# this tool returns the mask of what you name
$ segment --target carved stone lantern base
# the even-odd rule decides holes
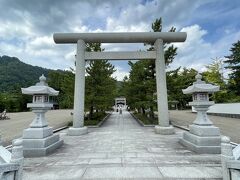
[[[221,152],[221,146],[220,148],[221,138],[219,128],[211,125],[212,126],[202,126],[193,124],[193,125],[188,126],[190,127],[190,131],[189,132],[185,132],[184,131],[183,136],[180,140],[180,143],[185,146],[189,149],[200,154],[220,154]]]
[[[36,157],[45,156],[50,153],[54,152],[55,150],[63,145],[63,140],[61,140],[58,134],[53,134],[53,130],[52,127],[42,127],[40,128],[28,128],[23,131],[23,147],[24,147],[23,151],[24,157]]]
[[[206,111],[208,110],[209,105],[198,105],[194,107],[197,111],[197,115],[196,119],[193,123],[193,124],[189,126],[189,132],[185,132],[184,131],[183,136],[180,140],[180,143],[187,147],[191,150],[201,154],[207,153],[208,154],[219,154],[221,153],[221,149],[220,145],[221,141],[220,131],[218,127],[214,126],[212,122],[208,119]]]

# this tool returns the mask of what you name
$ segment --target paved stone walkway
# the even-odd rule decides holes
[[[178,138],[182,135],[182,130],[176,129],[176,134],[167,136],[155,134],[152,127],[140,127],[127,111],[121,115],[114,112],[101,128],[91,128],[88,134],[78,137],[74,137],[66,136],[66,131],[60,132],[65,143],[63,147],[47,157],[37,158],[26,158],[24,168],[24,179],[44,180],[57,179],[144,179],[158,179],[162,178],[177,179],[209,179],[221,179],[220,155],[199,155],[187,150],[178,143]]]

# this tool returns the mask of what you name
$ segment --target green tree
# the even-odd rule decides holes
[[[145,113],[145,109],[151,109],[149,114],[152,118],[154,114],[154,110],[156,109],[156,80],[155,73],[156,75],[155,66],[155,61],[151,60],[143,60],[141,61],[137,61],[136,63],[128,62],[131,67],[130,75],[128,81],[124,81],[125,87],[126,85],[125,90],[128,103],[132,108],[136,108],[140,110],[141,110],[142,113]],[[172,62],[174,58],[177,54],[177,48],[172,45],[165,43],[164,42],[165,60],[166,67],[167,66]],[[152,31],[155,32],[161,32],[162,30],[162,18],[160,18],[155,20],[152,24]],[[151,44],[145,44],[146,46],[150,46],[148,49],[149,51],[154,50],[154,45],[153,43]],[[172,27],[169,31],[171,32],[175,32],[176,28]]]
[[[226,56],[224,57],[228,59],[225,62],[227,65],[226,69],[227,68],[231,70],[231,73],[229,75],[229,84],[228,82],[229,87],[229,91],[234,92],[239,98],[240,94],[240,41],[237,41],[237,42],[233,44],[230,50],[231,54],[228,56]]]
[[[171,45],[168,43],[164,43],[164,53],[165,63],[167,67],[170,63],[172,63],[174,59],[177,54],[177,48],[172,45]],[[162,32],[162,19],[160,16],[160,18],[155,20],[152,24],[152,31],[155,32]],[[149,50],[154,50],[154,43],[149,43],[151,44],[146,44],[144,45],[149,45],[151,46],[147,49]],[[176,28],[175,27],[171,27],[169,31],[170,32],[175,32],[176,30]],[[154,64],[151,66],[155,67],[155,65],[154,61],[151,60],[150,63]]]
[[[147,70],[146,70],[145,66],[147,61],[146,60],[142,60],[135,63],[133,63],[130,61],[129,60],[129,64],[131,67],[129,78],[127,81],[124,81],[123,85],[125,88],[125,95],[127,99],[128,105],[133,108],[136,108],[144,114],[145,114],[145,109],[149,107],[149,101],[150,103],[147,90],[148,92],[149,86],[145,83],[148,83],[148,79],[146,75]]]
[[[181,69],[181,67],[177,68],[177,69],[167,72],[167,83],[168,95],[168,99],[170,102],[173,101],[177,101],[178,103],[178,108],[181,109],[185,109],[189,101],[191,101],[191,95],[186,95],[182,93],[182,89],[184,89],[191,85],[195,81],[195,77],[197,73],[198,72],[194,69],[189,69],[185,68]]]
[[[55,98],[53,99],[59,104],[59,108],[73,108],[74,96],[74,84],[75,76],[73,72],[74,71],[52,71],[51,73],[50,71],[48,78],[48,85],[59,91],[59,95]]]
[[[32,98],[26,95],[24,95],[20,93],[14,93],[10,92],[12,93],[0,93],[0,112],[2,112],[5,108],[7,111],[8,112],[14,112],[27,111],[28,109],[26,104],[31,101]]]
[[[116,80],[111,77],[111,76],[115,71],[114,66],[111,64],[106,60],[97,60],[95,61],[90,61],[89,64],[86,69],[87,76],[86,77],[86,92],[85,107],[90,113],[89,118],[91,118],[95,108],[96,110],[97,111],[102,111],[106,110],[112,106],[116,92]],[[93,43],[87,45],[87,51],[102,51],[100,43]]]
[[[46,77],[51,70],[35,66],[32,66],[28,64],[21,62],[18,58],[14,57],[4,56],[0,56],[0,92],[16,93],[16,92],[20,93],[20,88],[23,87],[27,87],[32,85],[36,83],[41,75],[45,74]]]
[[[219,85],[221,87],[223,87],[225,85],[222,75],[221,70],[222,72],[222,63],[220,59],[215,59],[211,64],[204,66],[208,69],[203,73],[203,78],[208,82]]]
[[[221,59],[217,58],[212,62],[212,63],[206,66],[207,70],[206,71],[202,73],[204,79],[207,83],[211,83],[220,86],[220,91],[215,93],[214,93],[212,97],[215,102],[218,103],[228,102],[230,98],[230,94],[227,91],[227,86],[223,78],[222,71],[222,63]]]

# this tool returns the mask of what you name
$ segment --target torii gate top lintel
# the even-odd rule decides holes
[[[80,39],[84,41],[86,42],[84,43],[154,43],[157,39],[161,39],[165,42],[183,42],[185,41],[187,36],[186,32],[113,32],[109,33],[105,32],[103,33],[54,33],[53,37],[55,42],[60,44],[65,43],[76,43]]]

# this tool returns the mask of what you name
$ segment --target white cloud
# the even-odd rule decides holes
[[[129,77],[129,72],[126,71],[122,68],[118,66],[115,66],[116,71],[113,73],[112,77],[118,80],[118,81],[122,81],[125,76]]]
[[[44,49],[42,48],[46,49],[55,47],[55,44],[52,37],[50,36],[39,36],[31,40],[28,44],[31,48],[36,49]]]
[[[0,54],[15,56],[24,62],[49,68],[57,69],[58,68],[65,69],[74,66],[75,45],[58,45],[53,42],[52,35],[55,32],[100,32],[113,31],[117,32],[121,31],[126,32],[146,31],[147,32],[151,30],[151,24],[156,18],[163,17],[163,31],[167,31],[172,26],[187,32],[188,36],[186,42],[177,44],[178,50],[178,55],[171,66],[172,69],[181,66],[192,67],[202,71],[205,65],[209,63],[212,58],[227,55],[232,43],[239,39],[240,33],[236,27],[228,26],[225,30],[225,34],[219,38],[216,42],[211,42],[203,38],[210,32],[197,25],[199,19],[203,21],[208,18],[209,14],[203,14],[197,11],[200,6],[209,2],[208,0],[203,1],[199,0],[183,0],[179,1],[159,0],[146,1],[134,0],[129,1],[115,0],[90,1],[84,0],[80,1],[76,0],[70,4],[66,1],[59,0],[57,4],[53,1],[36,1],[22,2],[16,0],[12,1],[2,1],[0,8],[0,21],[1,25],[0,32]],[[103,44],[102,47],[109,51],[120,51],[145,49],[143,44]],[[119,67],[115,75],[119,80],[129,73]],[[222,11],[218,8],[217,13]],[[215,20],[218,17],[214,14]],[[8,11],[4,10],[8,7]]]
[[[181,43],[174,43],[175,46],[178,47],[177,53],[178,53],[173,63],[170,65],[171,69],[172,69],[176,68],[180,66],[189,68],[193,68],[201,72],[207,69],[204,67],[212,62],[212,58],[219,57],[223,57],[229,53],[227,52],[231,45],[231,43],[236,41],[238,36],[239,38],[240,36],[240,32],[236,32],[232,34],[228,34],[224,37],[219,38],[219,40],[215,42],[211,43],[206,41],[204,37],[207,33],[207,31],[201,28],[199,25],[196,24],[191,26],[185,27],[180,30],[183,32],[187,32],[187,38],[185,42]]]
[[[150,30],[149,25],[145,22],[141,22],[137,24],[133,24],[123,23],[120,21],[114,18],[109,17],[108,19],[107,17],[107,20],[106,31],[119,32],[145,32]]]
[[[181,43],[174,43],[174,45],[178,48],[177,52],[178,54],[176,58],[172,64],[171,65],[172,68],[176,68],[180,66],[186,67],[189,68],[195,68],[199,70],[203,68],[207,61],[208,63],[211,56],[210,53],[211,48],[211,44],[203,40],[203,36],[207,34],[207,31],[203,29],[198,25],[194,25],[182,28],[181,32],[186,32],[187,34],[187,38],[185,42]]]

